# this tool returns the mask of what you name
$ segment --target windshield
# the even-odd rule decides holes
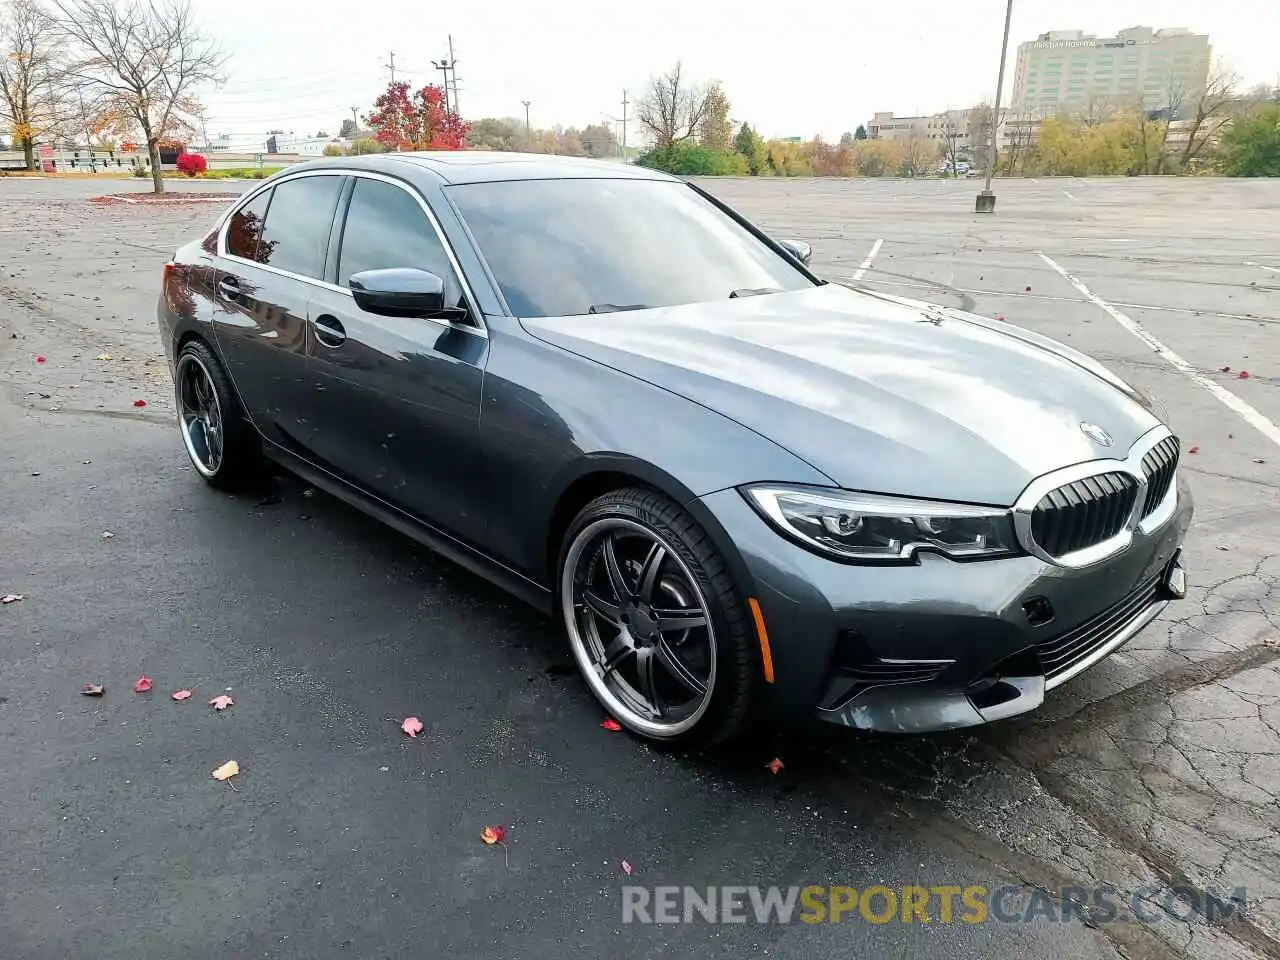
[[[812,287],[812,281],[739,224],[682,182],[633,179],[567,179],[474,183],[448,188],[490,267],[512,312],[518,316],[541,317],[603,313],[726,299],[732,296]]]

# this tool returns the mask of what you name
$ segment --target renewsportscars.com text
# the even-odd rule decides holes
[[[1128,921],[1132,917],[1146,924],[1167,919],[1189,920],[1196,916],[1219,922],[1244,915],[1248,891],[1237,887],[1227,896],[1193,887],[1144,887],[1125,895],[1113,886],[1085,887],[1066,886],[1054,891],[1010,885],[991,888],[983,885],[889,886],[875,885],[860,889],[850,886],[654,886],[622,886],[622,922],[627,923],[753,923],[764,924],[864,922],[873,923],[1015,923],[1084,921],[1092,924]]]

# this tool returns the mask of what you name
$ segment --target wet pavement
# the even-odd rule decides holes
[[[812,242],[815,267],[829,278],[1005,317],[1087,351],[1159,399],[1182,440],[1198,512],[1187,547],[1191,592],[1116,656],[1056,692],[1038,714],[966,735],[904,739],[821,735],[750,742],[711,758],[669,756],[604,731],[550,624],[466,574],[329,499],[281,478],[273,503],[209,493],[192,476],[170,424],[173,400],[152,317],[161,263],[216,216],[216,204],[151,209],[85,202],[104,187],[69,181],[0,181],[0,199],[21,213],[0,225],[0,461],[1,589],[27,598],[0,609],[0,761],[5,762],[1,930],[20,958],[161,956],[168,933],[198,934],[195,956],[419,956],[424,941],[464,956],[924,955],[1280,957],[1280,625],[1279,475],[1280,183],[1200,180],[1032,180],[999,185],[996,217],[973,216],[974,182],[718,180],[705,185],[777,235]],[[1019,884],[1026,899],[1038,888],[1117,886],[1122,923],[1091,907],[1074,923],[633,927],[618,923],[621,857],[648,883]],[[239,698],[229,716],[136,698],[127,685],[140,672]],[[1171,887],[1246,888],[1247,908],[1230,916],[1167,896]],[[386,719],[416,711],[428,724],[427,744],[408,743]],[[511,824],[509,863],[476,839],[487,822]],[[245,768],[238,793],[207,779],[209,770],[234,754]],[[81,681],[112,677],[104,702],[77,696]],[[787,762],[778,778],[761,768],[775,754]]]

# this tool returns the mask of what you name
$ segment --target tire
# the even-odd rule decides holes
[[[260,485],[266,478],[260,446],[255,429],[249,421],[222,365],[208,345],[201,341],[191,340],[179,350],[175,365],[175,397],[179,427],[192,467],[209,485],[220,490],[241,491]],[[219,438],[217,456],[214,456],[214,438]],[[196,385],[201,379],[208,385],[203,389]]]
[[[651,489],[625,488],[605,494],[587,505],[570,524],[561,545],[557,598],[574,657],[589,688],[610,715],[633,733],[653,741],[684,746],[708,746],[729,739],[744,728],[761,671],[758,650],[745,603],[710,537],[680,505]]]

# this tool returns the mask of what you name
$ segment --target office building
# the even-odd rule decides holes
[[[877,112],[866,125],[869,139],[902,140],[912,138],[920,138],[938,142],[942,150],[949,138],[956,137],[958,144],[958,153],[962,156],[967,156],[969,148],[970,109],[948,110],[940,113],[924,116],[895,117],[893,112]]]
[[[1095,110],[1131,108],[1140,101],[1148,111],[1190,106],[1205,88],[1210,60],[1209,37],[1183,28],[1154,29],[1138,26],[1119,31],[1115,37],[1100,38],[1078,30],[1049,32],[1019,45],[1012,87],[1011,112],[1020,117],[1037,118]]]

